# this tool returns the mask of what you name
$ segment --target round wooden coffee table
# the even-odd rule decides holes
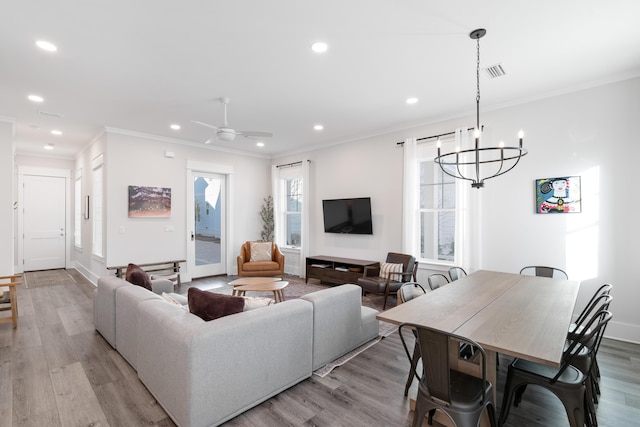
[[[275,282],[281,281],[281,277],[242,277],[229,282],[229,285],[233,286],[234,288],[239,286],[250,285],[257,285]]]
[[[241,285],[234,287],[232,295],[243,296],[249,291],[261,292],[265,292],[269,291],[273,292],[274,299],[276,303],[281,302],[285,300],[284,289],[289,283],[285,281],[273,281],[271,282],[252,284]]]

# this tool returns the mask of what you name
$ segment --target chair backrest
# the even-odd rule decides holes
[[[415,257],[411,255],[398,253],[389,252],[385,262],[389,263],[398,264],[403,264],[402,277],[399,281],[399,275],[395,277],[396,281],[406,282],[411,280],[416,281],[417,264]]]
[[[556,278],[568,280],[568,275],[561,269],[553,267],[543,266],[527,266],[520,269],[520,274],[529,275],[534,275],[540,277]]]
[[[468,276],[466,272],[463,268],[459,267],[451,267],[448,271],[448,272],[452,282],[453,281],[460,279],[461,277]]]
[[[453,334],[449,334],[416,324],[405,323],[399,326],[399,333],[408,359],[413,360],[404,338],[404,329],[413,329],[412,333],[415,335],[422,359],[423,375],[418,375],[414,368],[414,374],[419,380],[422,386],[426,387],[431,398],[441,404],[451,405],[450,362],[449,353],[450,347],[448,342],[452,339],[473,347],[482,356],[480,361],[483,383],[486,383],[486,355],[484,349],[473,340]],[[485,393],[486,387],[482,387],[482,403],[486,398]],[[459,346],[451,346],[457,350]]]
[[[432,291],[437,289],[442,286],[448,283],[450,283],[449,280],[446,275],[439,273],[434,273],[428,276],[428,282],[429,286]]]
[[[419,283],[415,282],[407,282],[399,289],[397,295],[399,303],[403,303],[413,299],[414,298],[425,293],[424,289]],[[416,293],[416,288],[420,288],[422,292],[419,294]]]
[[[607,310],[599,310],[584,324],[576,338],[572,340],[563,353],[563,358],[561,367],[555,376],[551,381],[552,384],[557,381],[572,362],[574,358],[582,354],[585,348],[589,357],[589,365],[586,369],[585,374],[589,372],[595,358],[593,356],[598,348],[606,327],[612,317],[612,313]]]
[[[589,314],[593,309],[597,303],[597,300],[603,295],[609,295],[613,287],[610,283],[605,283],[595,292],[578,317],[575,323],[577,324],[582,323]]]
[[[573,335],[578,335],[583,328],[584,328],[585,324],[589,322],[592,317],[594,312],[605,310],[608,310],[613,297],[608,293],[605,294],[603,293],[592,299],[580,315],[575,322],[576,326],[573,332]]]

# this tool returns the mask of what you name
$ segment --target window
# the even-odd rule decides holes
[[[419,205],[420,219],[419,223],[420,229],[420,258],[441,262],[455,262],[456,244],[456,183],[454,178],[444,173],[438,165],[431,160],[419,162]]]
[[[82,246],[82,238],[81,234],[82,226],[82,204],[83,200],[82,193],[82,172],[79,168],[75,181],[75,195],[74,218],[74,245],[79,248]]]
[[[302,196],[302,177],[297,177],[284,180],[286,197],[285,202],[286,204],[284,213],[285,237],[286,245],[290,246],[299,247],[301,243],[301,230]]]
[[[93,170],[92,181],[93,192],[92,209],[92,215],[93,231],[92,235],[93,239],[92,248],[92,253],[97,256],[102,257],[103,255],[103,159],[102,154],[92,161],[92,166]]]

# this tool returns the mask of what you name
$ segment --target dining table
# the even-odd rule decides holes
[[[549,278],[486,270],[480,270],[435,290],[378,314],[377,319],[397,325],[411,323],[471,339],[481,345],[486,354],[486,377],[493,385],[494,400],[496,404],[497,376],[496,362],[498,353],[520,358],[554,367],[560,366],[568,329],[570,325],[580,285],[578,281]],[[470,362],[456,356],[450,363],[453,369],[480,376],[482,371]]]

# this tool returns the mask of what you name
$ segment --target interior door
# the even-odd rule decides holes
[[[23,182],[23,264],[24,271],[29,271],[50,269],[65,268],[66,240],[66,182],[64,177],[25,175]]]
[[[225,197],[226,179],[225,175],[192,171],[190,180],[193,184],[193,191],[189,198],[193,213],[190,218],[191,226],[189,241],[189,268],[192,277],[203,277],[222,274],[226,274],[225,227]]]

